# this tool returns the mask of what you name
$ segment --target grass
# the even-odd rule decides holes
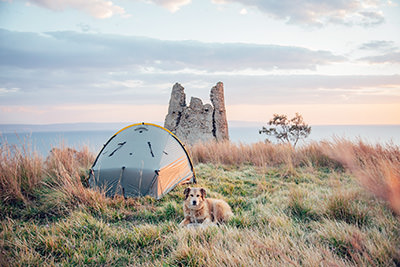
[[[78,265],[111,266],[276,266],[398,266],[400,262],[400,223],[397,203],[399,196],[398,186],[400,150],[395,145],[374,146],[363,143],[352,143],[345,140],[330,143],[315,143],[296,149],[286,146],[260,143],[249,145],[227,143],[209,144],[200,144],[190,148],[197,175],[198,185],[206,187],[208,196],[225,199],[231,206],[234,213],[233,217],[226,225],[197,229],[181,228],[177,225],[183,218],[182,202],[184,186],[179,186],[159,201],[149,197],[139,198],[106,198],[103,192],[94,191],[87,188],[87,172],[95,156],[85,148],[77,151],[62,146],[53,150],[45,160],[28,148],[19,149],[3,143],[0,153],[0,266],[74,266]]]

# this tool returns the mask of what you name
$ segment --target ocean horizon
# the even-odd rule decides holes
[[[99,153],[105,143],[118,131],[129,124],[104,124],[103,126],[93,127],[92,130],[82,129],[78,127],[66,128],[55,125],[46,125],[46,127],[14,127],[14,131],[11,131],[10,125],[0,127],[0,143],[19,146],[29,145],[30,149],[39,153],[43,156],[47,156],[51,149],[64,146],[76,149],[80,149],[86,146],[94,153]],[[352,141],[356,141],[360,140],[370,144],[388,144],[400,146],[400,125],[311,125],[311,134],[305,139],[299,141],[298,146],[302,146],[315,141],[332,141],[336,138],[343,138]],[[259,134],[260,127],[251,125],[247,126],[233,126],[229,127],[229,132],[230,140],[235,143],[250,144],[265,141],[267,137],[265,134]],[[275,140],[269,136],[270,141]],[[107,128],[107,125],[115,126]]]

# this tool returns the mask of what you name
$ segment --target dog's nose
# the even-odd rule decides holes
[[[191,202],[193,203],[191,204],[196,205],[197,202],[195,200]]]

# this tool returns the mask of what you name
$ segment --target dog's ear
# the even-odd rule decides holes
[[[206,190],[204,188],[200,188],[201,195],[203,199],[206,197]]]
[[[185,200],[188,198],[191,188],[189,187],[184,190]]]

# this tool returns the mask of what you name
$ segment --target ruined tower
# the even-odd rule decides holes
[[[201,99],[192,96],[188,107],[186,104],[186,96],[184,92],[184,88],[178,83],[173,86],[167,115],[165,119],[164,127],[168,129],[175,134],[184,142],[188,144],[194,144],[198,142],[216,141],[229,140],[228,128],[226,116],[226,112],[224,100],[224,90],[223,83],[219,82],[211,89],[210,98],[212,105],[203,103]]]

